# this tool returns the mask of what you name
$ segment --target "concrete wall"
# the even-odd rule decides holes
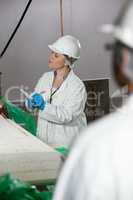
[[[2,83],[3,95],[7,89],[12,86],[18,86],[22,85],[28,88],[28,91],[32,91],[37,81],[42,74],[48,70],[47,64],[49,51],[47,45],[59,37],[60,33],[59,8],[59,0],[33,0],[30,8],[20,28],[8,49],[2,59],[0,59],[0,70],[3,74],[2,79]],[[106,41],[111,39],[111,38],[98,32],[98,28],[102,24],[107,23],[111,23],[117,14],[120,7],[124,0],[74,0],[63,0],[64,14],[64,30],[65,34],[71,34],[79,38],[82,45],[81,58],[76,67],[75,71],[81,79],[91,79],[109,77],[110,79],[110,95],[117,88],[112,79],[110,68],[110,54],[103,49],[103,45]],[[0,0],[0,50],[1,52],[10,35],[17,23],[27,3],[27,0]],[[10,93],[10,98],[15,100],[20,94],[16,91]]]

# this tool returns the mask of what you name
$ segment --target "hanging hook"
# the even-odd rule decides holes
[[[60,20],[61,32],[61,36],[65,35],[64,34],[64,30],[63,21],[63,0],[60,0]]]

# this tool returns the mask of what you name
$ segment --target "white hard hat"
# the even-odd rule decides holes
[[[68,35],[60,37],[56,42],[55,41],[52,45],[48,45],[49,48],[53,51],[61,54],[66,55],[71,58],[75,58],[76,59],[80,58],[80,48],[81,48],[79,40],[72,36]]]
[[[133,0],[128,0],[130,1],[127,1],[120,13],[120,14],[116,20],[116,21],[114,25],[103,25],[102,28],[102,32],[111,33],[112,33],[114,38],[120,41],[127,46],[131,48],[133,48]]]

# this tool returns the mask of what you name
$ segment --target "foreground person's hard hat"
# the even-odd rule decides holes
[[[108,33],[112,33],[114,38],[120,41],[124,44],[131,48],[133,48],[133,0],[128,0],[130,1],[126,1],[126,3],[123,8],[115,22],[114,25],[103,25],[102,28],[102,32]]]

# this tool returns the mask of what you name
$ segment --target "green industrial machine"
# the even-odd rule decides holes
[[[0,199],[5,200],[9,199],[14,200],[51,200],[54,190],[55,184],[55,180],[51,183],[45,183],[41,185],[36,187],[28,183],[26,183],[16,179],[13,179],[11,175],[10,174],[6,174],[0,177]],[[13,121],[21,126],[33,135],[36,136],[37,123],[33,113],[29,113],[18,107],[5,99],[6,98],[1,97],[0,100],[1,104],[3,104],[4,110],[5,112],[7,117]],[[60,147],[55,149],[57,151],[62,154],[62,158],[66,158],[67,157],[69,150],[64,147]]]

